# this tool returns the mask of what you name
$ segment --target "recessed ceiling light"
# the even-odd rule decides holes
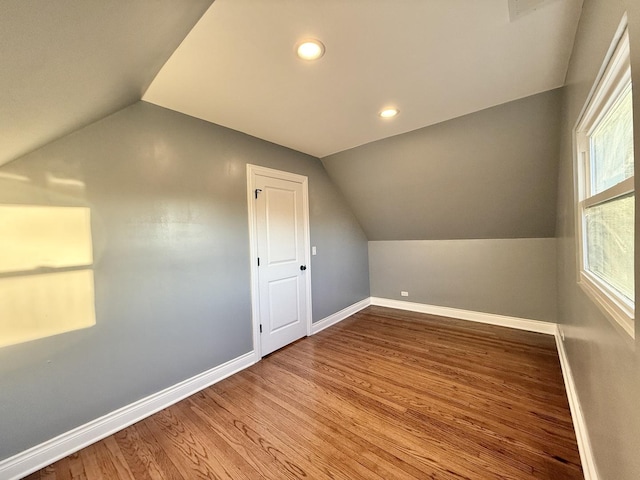
[[[324,55],[325,49],[324,45],[319,40],[311,39],[307,39],[297,44],[296,48],[296,52],[299,58],[306,60],[314,60],[318,59]]]
[[[400,111],[396,108],[385,108],[379,112],[379,116],[383,118],[392,118],[398,115]]]

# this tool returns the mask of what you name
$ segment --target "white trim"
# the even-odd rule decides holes
[[[460,309],[422,304],[375,297],[371,297],[371,305],[381,306],[466,320],[546,334],[554,336],[556,344],[564,382],[569,404],[584,476],[586,480],[599,480],[592,449],[577,392],[559,326],[555,323],[470,311]]]
[[[106,437],[113,434],[222,380],[254,364],[256,358],[252,351],[227,362],[110,413],[0,462],[0,478],[8,480],[17,480]]]
[[[555,335],[556,331],[556,323],[540,321],[481,312],[470,311],[461,309],[423,304],[376,297],[371,297],[371,304],[374,305],[447,317],[500,326],[540,333],[551,335]]]
[[[257,268],[258,249],[257,244],[257,237],[256,214],[254,193],[255,189],[253,171],[249,164],[247,164],[247,195],[248,215],[250,267],[251,301],[252,322],[254,361],[256,362],[261,359],[261,345],[259,327],[259,280]]]
[[[305,176],[255,165],[247,164],[246,168],[247,176],[247,193],[250,260],[251,294],[251,302],[253,333],[253,348],[256,362],[262,358],[261,348],[260,327],[259,281],[257,261],[258,257],[258,238],[257,234],[255,200],[254,196],[255,188],[255,178],[257,174],[301,183],[303,188],[303,206],[305,245],[305,265],[307,265],[307,274],[303,276],[305,280],[305,287],[307,299],[306,308],[307,337],[312,334],[312,288],[311,284],[310,233],[309,208],[308,178]]]
[[[256,363],[260,358],[252,351],[117,410],[0,462],[0,479],[17,480],[51,464],[164,409]],[[312,324],[313,335],[345,319],[370,305],[374,305],[471,321],[554,335],[578,445],[585,480],[599,480],[584,418],[559,327],[553,323],[424,304],[374,297],[368,297]]]
[[[610,201],[629,194],[634,193],[634,177],[629,177],[621,182],[605,190],[587,198],[582,201],[584,210],[594,206]]]
[[[625,297],[621,296],[612,290],[610,286],[589,271],[585,270],[580,272],[580,279],[578,284],[596,305],[615,328],[627,334],[631,339],[635,339],[635,312],[634,305],[630,305],[624,301]]]
[[[610,62],[616,51],[619,43],[628,27],[628,19],[626,11],[623,15],[619,25],[613,37],[613,40],[605,56],[604,60],[596,77],[595,81],[590,90],[586,98],[586,101],[581,110],[575,125],[574,127],[574,131],[578,130],[578,126],[583,118],[584,118],[588,109],[589,100],[595,96],[598,86],[604,77]]]
[[[593,193],[591,170],[591,150],[589,138],[610,110],[619,100],[622,94],[632,84],[627,17],[625,13],[616,33],[599,72],[573,130],[574,166],[574,206],[576,242],[576,276],[577,282],[587,296],[602,312],[618,332],[622,333],[625,338],[635,339],[635,299],[628,302],[624,295],[614,289],[612,285],[593,274],[588,268],[587,223],[585,217],[587,209],[635,192],[633,176],[601,192]]]
[[[575,385],[561,333],[558,327],[555,336],[556,344],[565,386],[576,436],[584,476],[586,480],[597,480],[599,478],[591,445],[589,438],[585,420],[583,415],[581,406]]]
[[[371,298],[368,297],[341,310],[333,314],[326,317],[319,321],[312,324],[311,335],[316,334],[329,327],[336,324],[363,309],[371,305]]]

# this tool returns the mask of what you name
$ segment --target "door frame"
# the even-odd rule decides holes
[[[308,268],[304,276],[305,290],[307,296],[306,323],[307,336],[311,336],[312,330],[311,266],[308,184],[308,177],[301,175],[251,164],[247,164],[247,195],[249,234],[250,257],[251,301],[253,336],[253,348],[256,362],[262,358],[262,350],[260,334],[259,278],[257,261],[258,257],[258,244],[255,201],[255,176],[259,175],[297,182],[302,184],[303,196],[303,222],[305,254],[304,261]]]

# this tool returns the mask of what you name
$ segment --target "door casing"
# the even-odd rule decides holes
[[[255,185],[255,178],[257,174],[274,178],[298,182],[302,184],[303,196],[303,217],[305,264],[308,268],[307,275],[303,275],[307,300],[307,305],[305,318],[306,324],[307,336],[311,335],[312,331],[311,265],[310,250],[309,206],[308,191],[308,178],[305,176],[251,164],[247,164],[247,194],[250,252],[251,301],[253,336],[253,345],[255,361],[259,361],[262,357],[261,346],[259,293],[258,250],[258,240],[256,220]]]

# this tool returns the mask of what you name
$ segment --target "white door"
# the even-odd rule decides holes
[[[307,182],[306,177],[250,165],[249,176],[249,201],[253,203],[253,218],[255,229],[252,241],[255,258],[255,272],[257,292],[253,292],[255,307],[254,312],[256,333],[259,338],[260,356],[266,355],[308,334],[310,323],[310,287]]]

